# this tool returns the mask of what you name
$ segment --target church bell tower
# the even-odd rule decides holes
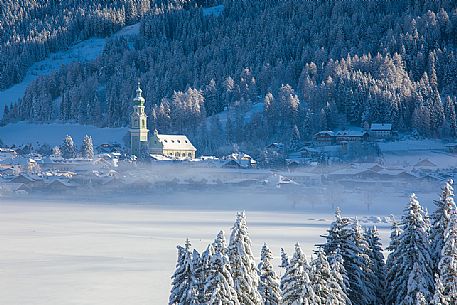
[[[133,111],[130,118],[130,126],[129,133],[130,131],[131,149],[131,154],[141,158],[141,153],[148,149],[148,134],[149,130],[147,128],[147,117],[145,113],[145,105],[144,107],[145,100],[142,96],[142,91],[140,87],[140,82],[138,82],[138,87],[136,91],[136,96],[133,100]]]

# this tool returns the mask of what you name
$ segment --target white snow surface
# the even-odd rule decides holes
[[[59,123],[43,124],[35,123],[19,122],[17,123],[9,124],[0,128],[0,139],[7,145],[14,145],[19,146],[30,143],[34,145],[47,143],[52,146],[60,145],[66,135],[71,135],[75,143],[79,146],[86,134],[91,136],[95,146],[104,143],[123,143],[123,138],[128,131],[128,128],[101,128],[89,125],[82,125],[75,123]]]
[[[76,62],[82,62],[95,60],[100,55],[104,48],[106,42],[108,38],[93,38],[79,42],[67,50],[51,53],[43,60],[35,63],[29,68],[23,81],[7,89],[0,91],[0,118],[3,116],[4,106],[15,102],[24,96],[26,89],[30,83],[39,77],[51,74],[61,68],[61,66]],[[140,22],[123,28],[111,36],[118,37],[123,36],[125,37],[137,35],[139,32]]]
[[[215,237],[218,231],[222,228],[228,235],[235,219],[236,211],[228,205],[226,197],[223,210],[188,209],[172,200],[165,205],[157,205],[151,197],[151,204],[145,205],[123,204],[43,202],[12,202],[0,201],[0,242],[2,246],[0,253],[0,304],[17,305],[126,305],[167,304],[171,279],[176,263],[176,245],[183,244],[185,238],[189,238],[195,248],[201,252]],[[255,257],[258,262],[262,243],[266,241],[275,255],[274,266],[279,264],[280,247],[284,247],[288,254],[292,254],[294,243],[298,241],[309,258],[316,243],[324,241],[319,235],[324,234],[332,219],[331,215],[315,215],[284,210],[280,211],[247,211],[247,220]],[[386,238],[389,233],[386,226],[381,226],[382,238]],[[173,208],[175,203],[182,208]]]

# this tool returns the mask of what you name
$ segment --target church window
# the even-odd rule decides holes
[[[191,153],[188,153],[188,157],[191,157],[192,156]]]
[[[145,128],[145,120],[142,120],[142,128]]]

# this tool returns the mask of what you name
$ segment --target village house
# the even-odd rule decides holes
[[[390,138],[392,135],[392,124],[388,123],[372,123],[369,132],[371,137],[376,138]]]

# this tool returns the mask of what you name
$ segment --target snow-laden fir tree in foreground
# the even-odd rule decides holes
[[[251,247],[251,243],[247,229],[245,213],[243,212],[237,214],[237,218],[231,233],[228,249],[228,253],[230,264],[232,277],[234,282],[236,292],[240,303],[247,305],[256,304],[261,304],[261,297],[258,291],[258,273]]]
[[[190,244],[189,240],[186,240],[185,247],[178,246],[178,258],[176,267],[176,271],[172,277],[172,286],[171,293],[169,299],[169,305],[180,304],[190,304],[186,300],[190,290],[192,284],[191,255]]]
[[[453,180],[449,180],[444,186],[439,200],[434,201],[436,208],[434,212],[431,216],[431,221],[432,223],[430,235],[431,243],[431,253],[434,259],[434,271],[437,272],[438,270],[438,264],[441,258],[441,252],[443,248],[444,244],[444,235],[448,225],[450,217],[452,212],[456,210],[456,206],[453,197],[454,196],[453,189]]]
[[[262,299],[262,304],[267,305],[277,305],[281,303],[281,293],[279,285],[279,279],[273,269],[272,261],[273,257],[271,252],[267,245],[264,242],[261,252],[261,260],[258,266],[259,274],[259,285],[258,289]]]
[[[281,264],[278,266],[285,269],[289,264],[289,259],[286,253],[282,247],[281,250]]]
[[[61,148],[62,157],[66,159],[75,158],[76,156],[76,149],[73,140],[71,136],[67,135],[64,140],[62,145]]]
[[[338,250],[343,260],[344,268],[347,274],[349,286],[348,289],[348,297],[354,305],[362,305],[369,304],[373,289],[371,287],[367,266],[369,266],[368,247],[361,228],[357,224],[351,227],[351,221],[347,218],[343,218],[339,209],[337,209],[335,215],[335,220],[331,225],[326,237],[326,243],[322,246],[327,257]]]
[[[428,302],[431,298],[431,294],[433,290],[433,262],[430,253],[430,245],[427,225],[424,211],[420,205],[415,194],[411,194],[410,202],[404,212],[402,220],[403,231],[399,238],[399,243],[396,249],[392,255],[397,258],[395,264],[398,268],[394,274],[390,274],[388,290],[387,304],[410,304],[404,302],[413,302],[417,301],[417,296],[421,294]]]
[[[92,159],[94,158],[94,149],[92,139],[90,136],[86,135],[85,135],[83,139],[82,148],[81,147],[82,156],[83,158]]]
[[[312,284],[309,277],[310,269],[304,254],[301,249],[298,243],[295,246],[295,251],[292,258],[290,260],[285,273],[281,278],[282,304],[285,305],[309,305],[314,304],[314,293],[312,288]]]
[[[382,245],[377,228],[374,225],[374,227],[367,229],[366,235],[370,251],[369,252],[369,256],[371,263],[371,269],[373,277],[374,297],[374,304],[385,304],[385,272],[386,272],[383,252]]]
[[[330,304],[339,305],[353,305],[348,296],[349,281],[346,270],[345,270],[342,257],[339,249],[332,253],[328,258],[330,265],[332,275],[336,283],[331,283],[329,287],[333,290],[330,296]]]
[[[357,219],[355,219],[352,229],[351,237],[346,248],[349,253],[353,253],[352,257],[347,256],[350,263],[347,268],[350,281],[351,292],[350,293],[351,299],[353,304],[373,304],[375,300],[374,283],[375,281],[372,269],[372,263],[369,256],[370,249],[364,234],[363,229]]]
[[[213,252],[210,258],[208,270],[205,273],[206,282],[205,280],[203,304],[234,305],[239,305],[237,294],[234,288],[234,282],[230,272],[230,265],[228,257],[226,253],[226,243],[223,230],[221,231],[212,245],[209,246],[209,252]]]
[[[439,284],[435,283],[436,288],[441,294],[443,301],[443,305],[457,304],[457,216],[456,212],[452,212],[448,226],[445,232],[445,236],[444,245],[441,254],[441,259],[438,266],[439,278],[438,277]],[[435,298],[437,293],[435,292]]]
[[[385,249],[391,251],[388,256],[386,262],[386,295],[387,304],[391,304],[391,303],[395,298],[396,292],[393,288],[393,284],[394,279],[399,271],[401,266],[401,259],[398,255],[397,249],[400,242],[400,238],[402,231],[399,222],[392,216],[392,222],[390,240],[390,245]]]
[[[334,271],[329,263],[327,258],[324,252],[321,250],[317,253],[317,257],[311,262],[311,273],[310,277],[315,298],[313,304],[318,305],[325,305],[329,304],[338,305],[348,305],[348,299],[341,286],[342,280],[341,275]]]
[[[202,258],[198,251],[194,249],[192,253],[191,260],[191,274],[192,272],[191,280],[191,284],[188,292],[187,297],[188,304],[193,305],[201,304],[203,295],[204,281],[204,271]]]

